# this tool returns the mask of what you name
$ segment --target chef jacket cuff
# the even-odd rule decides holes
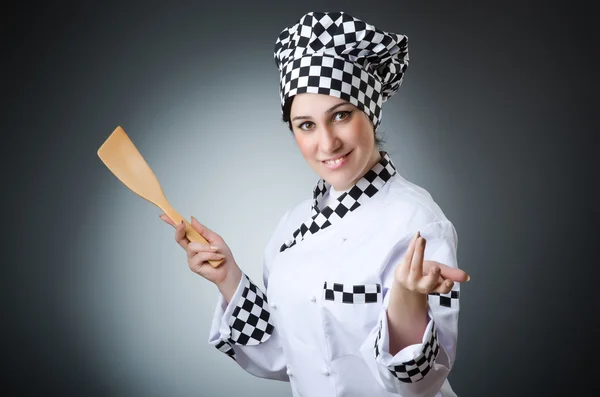
[[[420,343],[407,346],[392,356],[389,352],[389,334],[387,317],[387,313],[385,310],[380,317],[379,328],[375,341],[375,358],[378,363],[388,368],[395,377],[402,382],[409,383],[414,383],[423,379],[434,365],[436,359],[440,349],[436,327],[432,312],[428,307],[428,316],[429,320]]]
[[[273,334],[273,327],[266,296],[246,274],[242,274],[241,279],[229,303],[227,303],[222,294],[219,294],[211,328],[209,343],[214,345],[220,350],[228,354],[233,345],[256,345],[264,342]]]

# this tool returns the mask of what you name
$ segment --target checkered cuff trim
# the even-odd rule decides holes
[[[243,274],[242,278],[243,290],[242,294],[229,320],[229,324],[231,331],[230,342],[239,345],[255,345],[265,342],[272,335],[274,328],[271,322],[271,317],[268,308],[267,298],[261,290],[249,279],[247,275]]]
[[[235,361],[236,361],[236,355],[232,345],[229,341],[219,341],[219,342],[215,347],[220,351],[226,354],[230,357]]]
[[[423,379],[432,368],[439,352],[440,347],[437,335],[437,329],[434,321],[432,319],[432,328],[429,339],[423,345],[421,353],[416,358],[398,365],[392,365],[388,366],[389,371],[400,381],[406,383],[415,383]],[[380,356],[381,334],[382,323],[380,322],[379,330],[376,338],[374,347],[376,360]]]

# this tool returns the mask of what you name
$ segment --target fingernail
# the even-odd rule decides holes
[[[468,275],[466,282],[467,280],[467,282],[470,281],[471,277]]]
[[[212,246],[210,246],[210,249],[213,250],[218,250],[218,247]]]
[[[216,256],[220,258],[224,258],[226,256],[223,254],[217,253]]]

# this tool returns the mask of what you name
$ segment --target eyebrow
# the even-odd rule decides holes
[[[344,105],[348,105],[351,103],[345,102],[341,102],[337,104],[325,111],[325,113],[330,113],[332,112],[339,107]],[[292,121],[299,120],[303,120],[312,118],[309,116],[297,116],[293,118]]]

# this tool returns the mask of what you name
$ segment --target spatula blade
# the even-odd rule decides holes
[[[194,229],[169,203],[156,176],[126,133],[119,125],[98,150],[97,154],[103,162],[114,175],[133,192],[162,209],[169,218],[177,223],[181,221],[185,222],[185,233],[190,241],[199,242],[203,244],[208,244],[207,240]],[[217,267],[224,262],[220,260],[209,260],[210,266]]]
[[[132,191],[147,200],[160,207],[164,205],[166,200],[165,195],[156,176],[152,170],[121,126],[118,126],[101,146],[98,150],[98,155],[103,162],[116,177]]]

